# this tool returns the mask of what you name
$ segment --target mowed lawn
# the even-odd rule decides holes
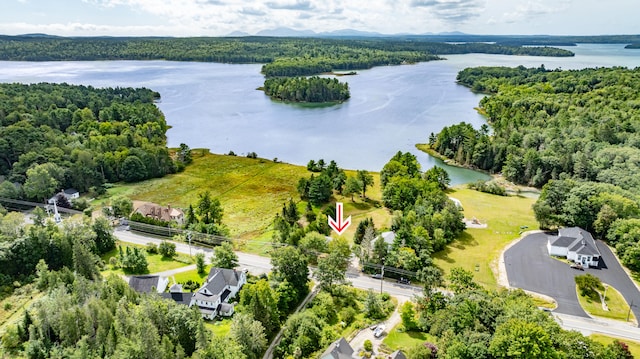
[[[275,215],[281,212],[282,205],[290,200],[301,201],[296,187],[300,177],[310,177],[312,173],[302,166],[274,162],[266,159],[250,159],[245,157],[211,154],[206,150],[196,149],[192,151],[194,162],[180,173],[133,184],[119,184],[108,190],[110,194],[124,195],[132,199],[153,202],[165,205],[170,204],[175,207],[186,208],[197,203],[199,194],[207,191],[220,200],[224,210],[223,222],[230,228],[232,238],[240,239],[246,244],[239,249],[260,253],[269,244],[272,234],[270,226]],[[371,173],[374,178],[374,185],[367,189],[367,202],[355,195],[353,203],[350,197],[334,196],[333,201],[345,202],[345,217],[352,216],[353,225],[344,235],[351,238],[359,221],[367,217],[373,217],[377,227],[383,226],[388,227],[390,223],[390,213],[380,205],[381,197],[379,174]],[[355,176],[355,171],[346,171],[348,176]],[[328,162],[332,159],[324,159]]]
[[[397,330],[400,324],[392,329],[387,336],[383,339],[383,343],[392,350],[402,350],[406,353],[410,349],[418,345],[423,344],[426,342],[437,343],[438,338],[435,337],[427,333],[414,331],[405,331],[401,332]]]
[[[605,311],[600,300],[594,300],[580,295],[578,288],[576,287],[577,297],[583,309],[590,315],[599,317],[627,322],[627,316],[629,315],[629,323],[635,323],[636,319],[632,311],[629,311],[629,305],[624,298],[615,288],[608,286],[606,293],[605,301],[609,311]]]
[[[457,187],[450,191],[449,196],[460,200],[464,209],[463,213],[466,219],[476,218],[482,223],[487,223],[489,227],[482,229],[467,228],[458,239],[448,245],[446,249],[434,254],[434,263],[447,274],[455,267],[461,267],[472,272],[475,280],[491,290],[497,288],[497,279],[493,271],[497,272],[499,255],[505,246],[515,239],[519,238],[522,225],[526,226],[528,230],[539,229],[532,209],[535,199],[517,196],[510,196],[506,197],[493,195],[461,187]]]
[[[125,245],[120,242],[117,243],[122,249],[125,254],[127,246],[132,250],[135,246],[145,254],[148,265],[148,269],[147,273],[156,273],[178,268],[179,268],[193,264],[194,260],[187,255],[181,254],[177,254],[172,258],[166,258],[159,254],[150,254],[146,252],[145,247],[128,244]],[[132,273],[125,273],[122,268],[113,269],[109,262],[110,258],[115,257],[117,258],[119,254],[119,249],[117,248],[105,254],[100,258],[105,262],[105,270],[100,273],[105,277],[112,273],[118,275],[132,275]]]
[[[629,339],[616,338],[600,334],[593,334],[589,336],[591,339],[604,345],[608,345],[616,340],[623,342],[627,344],[630,351],[634,358],[640,358],[640,343],[628,340]]]

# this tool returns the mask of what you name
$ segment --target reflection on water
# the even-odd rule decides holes
[[[341,167],[377,171],[398,151],[410,151],[416,155],[425,169],[437,164],[447,168],[453,185],[488,178],[486,174],[446,165],[414,148],[414,144],[427,142],[430,133],[437,133],[445,126],[465,121],[477,128],[486,121],[473,109],[482,97],[455,83],[456,72],[466,67],[486,65],[505,66],[539,66],[544,63],[547,68],[575,68],[599,66],[640,66],[640,50],[625,50],[623,45],[581,45],[569,48],[577,54],[572,58],[557,58],[474,54],[447,56],[448,60],[400,66],[382,67],[361,71],[355,76],[339,77],[339,81],[348,81],[352,98],[345,102],[331,106],[295,105],[273,101],[256,88],[262,86],[264,79],[260,72],[261,65],[242,65],[149,61],[50,62],[44,63],[0,62],[0,82],[63,82],[96,86],[145,86],[161,93],[162,99],[158,104],[171,127],[167,134],[169,146],[176,147],[183,142],[194,148],[208,148],[217,153],[226,153],[232,150],[239,154],[255,152],[261,157],[304,165],[311,159],[336,160]]]

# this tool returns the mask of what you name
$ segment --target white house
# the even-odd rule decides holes
[[[238,271],[234,269],[215,268],[211,268],[207,281],[203,285],[192,297],[189,306],[197,306],[205,319],[214,319],[217,315],[226,316],[231,316],[234,312],[233,304],[229,304],[229,300],[234,297],[246,282],[246,273],[243,271]]]
[[[70,203],[72,203],[74,199],[76,199],[80,197],[80,195],[79,191],[73,188],[69,188],[59,192],[49,199],[48,202],[50,204],[54,204],[54,202],[57,202],[57,198],[61,195],[65,197],[69,202]]]
[[[547,245],[549,255],[564,257],[576,263],[580,263],[585,267],[597,267],[601,256],[594,239],[590,233],[578,227],[572,227],[559,229],[559,233],[557,237],[549,237]]]

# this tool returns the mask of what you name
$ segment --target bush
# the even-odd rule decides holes
[[[371,340],[368,339],[364,341],[364,349],[369,352],[371,352],[373,348]]]
[[[119,262],[117,258],[115,257],[111,257],[109,260],[109,264],[111,265],[113,269],[115,269],[119,268]]]
[[[246,156],[247,158],[256,159],[258,156],[256,152],[249,152]]]
[[[167,258],[171,258],[175,256],[176,254],[176,245],[173,243],[166,241],[162,241],[158,247],[158,251],[163,257]]]
[[[473,183],[468,183],[468,188],[476,190],[482,192],[502,196],[507,196],[505,187],[501,186],[494,181],[490,181],[484,182],[480,180]]]
[[[158,252],[158,246],[154,243],[150,243],[152,242],[148,243],[147,242],[146,249],[147,253],[152,254],[157,254]]]
[[[8,311],[12,309],[13,307],[12,303],[8,302],[7,302],[5,303],[4,303],[3,307],[4,311]]]
[[[233,151],[228,151],[230,152],[226,155],[231,156],[236,156],[236,153]]]

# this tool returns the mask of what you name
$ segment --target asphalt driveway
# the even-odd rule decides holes
[[[590,273],[620,291],[628,303],[633,303],[632,309],[636,317],[640,319],[640,292],[624,271],[609,248],[602,241],[597,241],[597,245],[602,255],[600,268],[587,268],[584,272],[570,268],[567,264],[549,257],[546,245],[549,235],[545,233],[535,233],[525,237],[505,252],[504,259],[510,286],[515,287],[550,296],[557,301],[558,306],[555,312],[577,316],[588,317],[578,302],[575,286],[574,277],[586,273]]]

